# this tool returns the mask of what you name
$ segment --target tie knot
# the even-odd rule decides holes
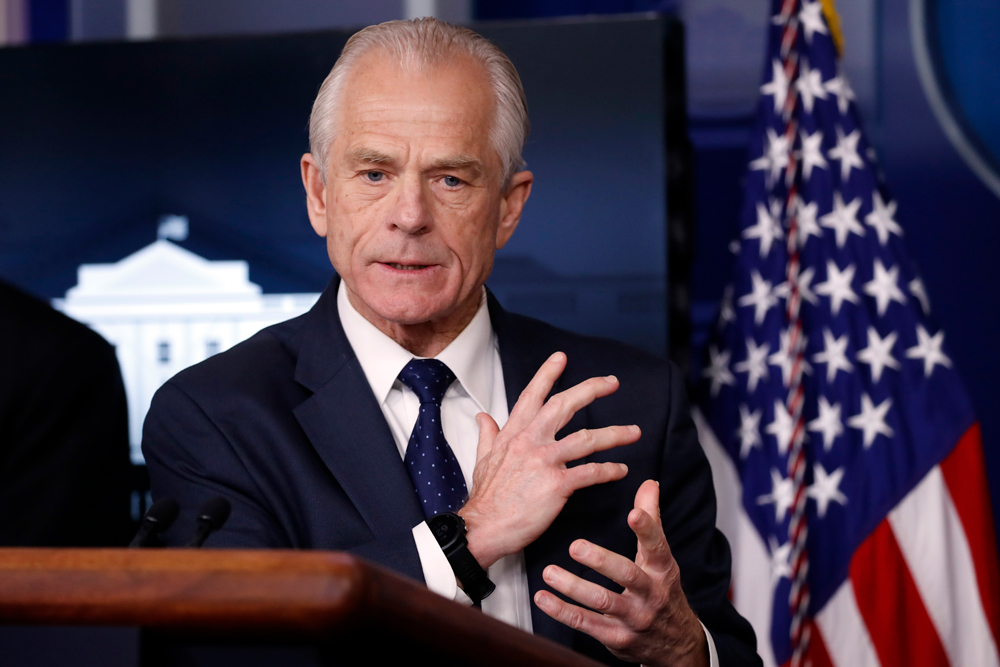
[[[418,397],[421,403],[432,403],[440,405],[441,401],[447,390],[456,378],[453,372],[442,362],[436,359],[412,359],[403,369],[398,376],[401,382],[411,389]]]

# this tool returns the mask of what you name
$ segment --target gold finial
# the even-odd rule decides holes
[[[838,57],[842,57],[844,45],[843,36],[840,19],[835,7],[835,0],[821,0],[822,9],[831,33],[831,37],[837,52]]]

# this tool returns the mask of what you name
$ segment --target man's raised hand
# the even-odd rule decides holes
[[[562,623],[593,636],[620,659],[645,665],[708,666],[709,658],[705,633],[681,589],[680,573],[663,532],[659,511],[659,486],[654,480],[647,480],[637,491],[634,508],[628,516],[628,524],[638,538],[638,553],[635,561],[583,540],[576,540],[570,547],[570,557],[625,587],[621,594],[580,578],[555,565],[549,565],[543,572],[543,579],[554,589],[590,609],[585,609],[566,602],[547,591],[538,591],[533,598],[541,610]]]
[[[598,429],[578,431],[560,440],[555,439],[556,433],[568,423],[575,413],[595,400],[617,390],[619,381],[613,376],[591,378],[545,400],[568,363],[565,353],[557,352],[544,363],[518,399],[503,429],[485,412],[476,416],[480,431],[477,459],[470,498],[459,513],[466,522],[469,549],[484,569],[505,556],[519,551],[539,537],[551,524],[574,492],[582,488],[623,478],[627,472],[625,464],[592,462],[568,468],[566,464],[594,453],[635,442],[641,434],[637,426],[610,426]]]

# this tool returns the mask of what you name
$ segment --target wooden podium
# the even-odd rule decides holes
[[[131,626],[143,628],[140,663],[145,667],[175,664],[381,665],[433,662],[440,665],[586,666],[598,664],[546,639],[534,636],[434,594],[414,582],[345,553],[307,551],[156,549],[58,549],[0,548],[0,624],[41,625]]]

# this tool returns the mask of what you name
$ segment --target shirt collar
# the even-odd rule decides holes
[[[346,336],[378,401],[384,403],[404,366],[415,356],[379,330],[359,313],[350,302],[345,285],[341,280],[337,297],[338,314]],[[492,403],[493,373],[492,355],[496,352],[496,342],[488,311],[485,288],[483,288],[478,311],[466,327],[436,358],[444,363],[452,370],[462,387],[484,412]]]

